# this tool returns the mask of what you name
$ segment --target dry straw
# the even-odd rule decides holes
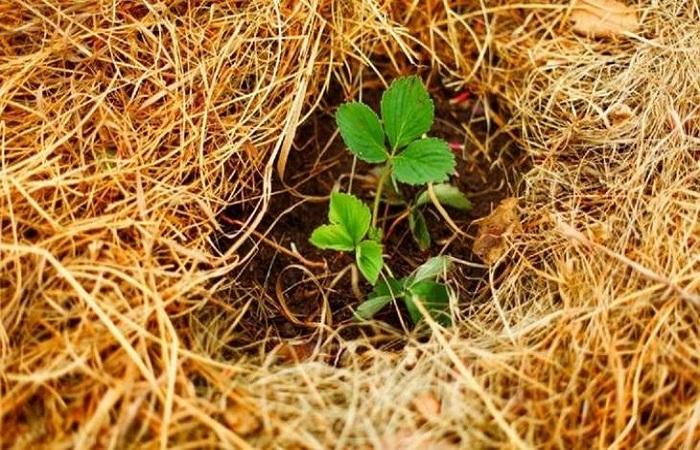
[[[571,5],[524,2],[383,1],[82,1],[0,0],[0,446],[12,448],[662,448],[694,448],[700,439],[698,306],[700,293],[700,129],[697,107],[700,102],[700,5],[693,1],[640,2],[640,30],[604,40],[574,35],[567,20]],[[408,335],[400,352],[378,348],[371,340],[342,341],[334,330],[322,327],[310,356],[286,365],[262,345],[236,349],[243,315],[266,308],[255,294],[235,289],[241,266],[255,256],[249,243],[262,242],[259,227],[272,193],[272,178],[287,171],[296,127],[317,106],[332,82],[354,97],[367,76],[381,80],[420,65],[432,68],[428,77],[455,89],[467,86],[497,107],[486,109],[490,134],[475,146],[499,163],[498,134],[511,136],[531,164],[518,186],[524,230],[485,285],[480,303],[463,297],[459,327],[436,331],[427,343]],[[210,238],[220,229],[217,215],[229,204],[240,205],[240,232],[231,236],[231,249],[221,254]],[[324,355],[331,349],[340,356],[332,366]]]

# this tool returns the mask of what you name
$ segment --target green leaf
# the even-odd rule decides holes
[[[433,281],[440,276],[446,273],[449,269],[451,265],[449,257],[445,256],[437,256],[431,258],[416,269],[411,279],[410,287],[411,287],[418,283],[425,281]]]
[[[383,250],[382,245],[374,241],[366,240],[359,243],[356,247],[356,262],[360,271],[369,282],[374,285],[377,281],[380,272],[383,266],[383,261],[382,256]]]
[[[377,296],[369,299],[359,305],[355,311],[355,316],[361,320],[365,320],[370,319],[393,300],[393,296]]]
[[[353,154],[363,161],[374,163],[384,162],[388,156],[384,142],[384,132],[381,124],[375,112],[366,105],[358,102],[352,102],[341,105],[336,114],[336,122],[343,140]]]
[[[409,215],[409,227],[413,237],[421,250],[424,251],[431,247],[431,237],[423,213],[418,209],[412,209]]]
[[[320,226],[313,231],[309,241],[315,246],[322,249],[327,249],[341,251],[354,251],[355,245],[352,239],[342,225],[334,224],[332,225],[324,225]]]
[[[454,154],[449,149],[448,145],[444,140],[433,138],[426,138],[411,143],[403,152],[396,156],[392,160],[394,175],[400,182],[415,185],[446,181],[451,173],[453,173],[456,165]]]
[[[381,101],[381,114],[387,136],[392,149],[398,149],[404,147],[430,130],[434,119],[434,106],[427,91],[419,77],[411,76],[396,79],[383,95]]]
[[[416,304],[418,301],[422,304],[428,312],[432,318],[442,325],[448,327],[451,323],[451,318],[449,312],[449,292],[447,286],[443,284],[430,281],[423,281],[414,284],[410,289],[405,301],[409,314],[414,324],[424,319]]]
[[[433,190],[437,199],[441,205],[448,206],[460,210],[466,211],[471,210],[473,206],[465,194],[460,191],[456,186],[446,183],[433,185]],[[421,206],[430,203],[431,201],[428,191],[423,191],[417,198],[415,204],[417,206]]]
[[[331,224],[337,225],[341,225],[345,230],[355,246],[362,240],[369,230],[371,218],[371,213],[368,206],[354,196],[349,194],[335,192],[331,194],[330,204],[328,217]]]

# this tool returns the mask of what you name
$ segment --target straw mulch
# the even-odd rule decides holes
[[[570,6],[544,2],[410,1],[147,1],[0,0],[0,446],[11,448],[609,448],[694,448],[700,440],[700,162],[700,83],[700,3],[675,0],[635,4],[642,28],[619,36],[595,39],[571,31]],[[356,97],[366,77],[383,79],[429,67],[428,79],[458,90],[466,87],[498,107],[487,111],[492,135],[508,135],[531,161],[517,187],[523,233],[512,236],[510,250],[491,270],[489,301],[474,305],[461,298],[458,327],[435,331],[427,342],[408,335],[400,353],[383,350],[363,341],[342,342],[325,329],[312,355],[292,364],[262,350],[236,349],[239,320],[257,299],[230,300],[242,267],[256,255],[251,246],[270,200],[273,177],[285,176],[297,128],[333,85]],[[229,237],[230,246],[221,251],[211,237],[221,231],[216,216],[229,205],[240,205],[245,226]],[[342,345],[342,357],[331,366],[324,356],[324,344]],[[500,155],[494,139],[479,143],[495,159]]]

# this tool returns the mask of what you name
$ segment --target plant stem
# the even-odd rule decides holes
[[[387,163],[384,167],[377,186],[373,205],[372,222],[372,226],[376,227],[378,216],[379,206],[384,185],[387,181],[391,171]]]

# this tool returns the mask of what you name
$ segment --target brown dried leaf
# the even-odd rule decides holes
[[[636,10],[617,0],[576,0],[570,18],[573,23],[573,30],[578,33],[586,36],[595,37],[611,37],[620,35],[626,32],[635,32],[639,27],[639,20]]]
[[[629,121],[634,115],[633,110],[627,105],[623,103],[617,103],[610,108],[607,113],[607,118],[609,122],[612,126],[618,126],[623,124]]]
[[[243,149],[250,160],[254,162],[258,162],[260,158],[260,153],[255,145],[250,140],[246,140],[243,144]]]
[[[457,446],[443,439],[433,439],[421,436],[409,430],[398,430],[394,435],[385,436],[382,440],[380,450],[407,450],[420,449],[443,450],[455,450]]]
[[[479,256],[486,264],[493,264],[497,261],[507,252],[509,244],[507,237],[521,231],[521,230],[516,198],[505,198],[491,214],[483,219],[479,224],[479,229],[472,249],[475,255]]]
[[[315,346],[313,342],[286,342],[279,345],[276,350],[277,355],[284,361],[289,363],[292,362],[301,362],[306,360],[313,356]]]
[[[611,238],[609,227],[605,224],[601,223],[597,223],[591,225],[587,227],[586,232],[586,237],[593,242],[600,244],[604,244]]]
[[[412,400],[412,404],[416,411],[427,421],[433,421],[439,416],[441,407],[437,398],[431,392],[427,392],[417,396]]]
[[[250,409],[240,405],[234,405],[234,406],[225,411],[223,415],[224,421],[233,432],[242,437],[250,435],[258,431],[261,427],[261,421]]]

